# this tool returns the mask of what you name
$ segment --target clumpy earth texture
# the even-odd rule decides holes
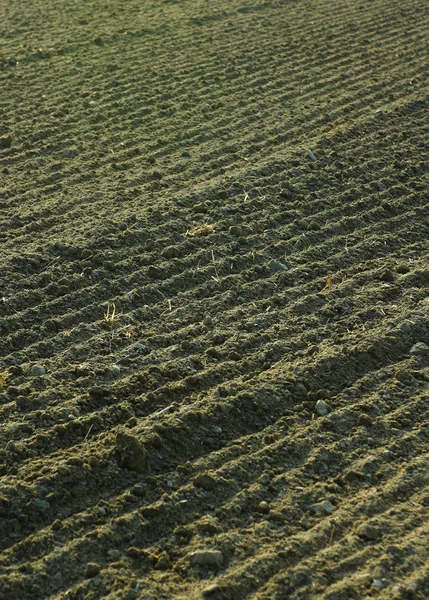
[[[1,0],[0,17],[0,598],[10,600],[187,599],[400,600],[429,598],[429,133],[428,56],[429,6],[427,0],[127,0]]]

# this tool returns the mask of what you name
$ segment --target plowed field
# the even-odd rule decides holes
[[[0,598],[5,600],[188,599],[341,600],[429,598],[429,95],[428,91],[429,9],[428,0],[91,0],[1,0],[0,17]]]

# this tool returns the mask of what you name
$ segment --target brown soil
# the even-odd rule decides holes
[[[44,599],[311,599],[429,599],[429,349],[429,196],[428,191],[429,105],[427,72],[429,13],[428,0],[260,0],[91,0],[3,0],[0,4],[0,211],[0,598],[9,600]]]

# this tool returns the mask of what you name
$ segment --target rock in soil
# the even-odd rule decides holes
[[[424,356],[429,355],[429,347],[423,342],[419,342],[415,344],[414,344],[410,350],[409,349],[409,354],[413,356]]]
[[[46,370],[44,366],[37,364],[31,366],[31,374],[34,376],[41,376],[45,374],[46,374]]]
[[[323,400],[318,400],[316,404],[316,405],[315,409],[318,416],[325,416],[330,412],[330,408],[328,404]]]
[[[267,514],[270,512],[270,508],[269,504],[265,501],[261,501],[258,506],[258,512],[259,512],[263,514]]]
[[[329,501],[322,501],[324,502],[317,503],[311,506],[310,509],[313,513],[321,515],[326,515],[331,513],[335,511],[336,507]]]

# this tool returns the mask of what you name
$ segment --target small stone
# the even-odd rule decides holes
[[[201,566],[212,567],[220,568],[223,562],[223,556],[222,552],[213,550],[207,550],[203,551],[198,551],[191,553],[188,557],[191,565]]]
[[[409,350],[409,354],[413,356],[422,356],[429,355],[429,347],[423,342],[417,342],[417,343],[413,345],[411,349]]]
[[[155,565],[155,569],[160,570],[167,570],[171,568],[172,564],[167,552],[162,552],[157,561]]]
[[[373,583],[372,584],[375,589],[379,591],[381,591],[385,586],[383,582],[379,579],[373,579]]]
[[[330,411],[330,408],[328,404],[323,400],[318,400],[315,407],[315,412],[316,410],[317,415],[322,417],[327,415]]]
[[[111,372],[112,376],[117,377],[120,375],[121,371],[120,366],[118,365],[113,365],[111,368]]]
[[[414,595],[417,591],[417,585],[415,582],[411,582],[406,585],[406,591],[407,591],[409,595]]]
[[[312,161],[316,161],[317,159],[314,153],[313,153],[311,149],[307,149],[307,155]]]
[[[203,489],[206,491],[210,491],[214,489],[217,485],[217,482],[215,478],[210,475],[205,473],[206,474],[201,474],[196,477],[193,482],[195,486]]]
[[[146,494],[146,489],[144,485],[140,483],[137,483],[132,486],[131,491],[134,495],[141,497],[144,497]]]
[[[268,473],[263,473],[259,478],[258,482],[265,486],[268,485],[271,479]]]
[[[122,467],[132,471],[140,472],[144,470],[146,462],[146,452],[144,447],[138,438],[122,431],[117,434],[116,441],[117,447],[119,454],[119,465]]]
[[[45,374],[46,374],[46,370],[44,366],[36,364],[31,367],[31,374],[34,376],[41,376]]]
[[[33,501],[33,505],[35,506],[39,509],[45,511],[47,511],[51,509],[50,503],[43,499],[39,498],[35,498]]]
[[[362,524],[357,530],[357,535],[361,538],[368,541],[374,541],[380,538],[381,533],[379,528],[368,524]]]
[[[288,269],[287,265],[278,261],[272,260],[271,260],[268,265],[270,270],[274,272],[283,271],[287,271]]]
[[[8,135],[6,136],[1,136],[0,139],[0,148],[8,148],[11,146],[12,140],[12,136]]]
[[[87,578],[92,578],[96,576],[100,573],[100,565],[96,563],[88,563],[85,568],[84,575]]]
[[[311,505],[310,510],[316,514],[323,515],[327,515],[335,511],[336,507],[329,501],[324,501]]]
[[[258,512],[262,513],[263,514],[267,514],[270,512],[270,508],[268,503],[265,501],[261,501],[258,506]]]

